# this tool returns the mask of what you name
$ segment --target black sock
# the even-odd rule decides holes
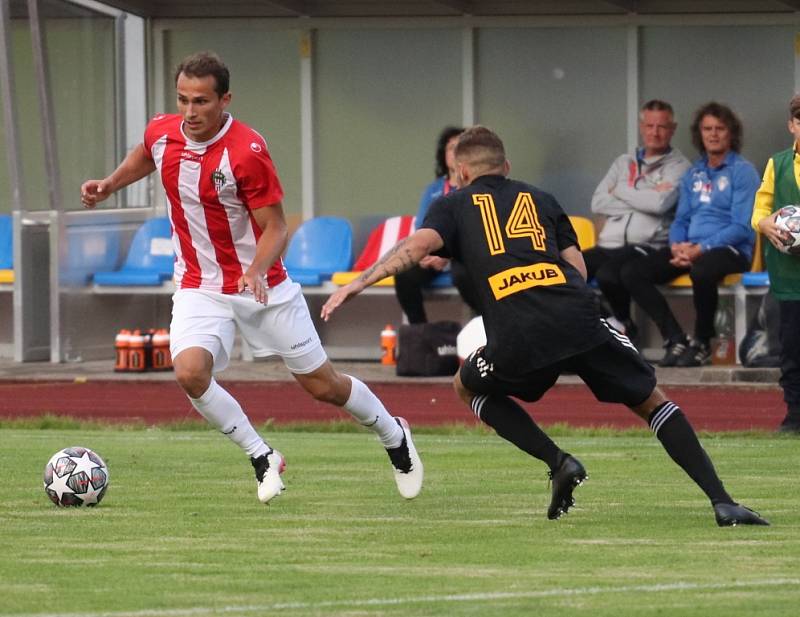
[[[648,421],[649,425],[669,455],[696,483],[706,494],[713,504],[722,503],[735,503],[725,489],[715,470],[712,462],[698,440],[695,432],[679,407],[671,401],[666,401],[657,407],[650,415]]]
[[[525,452],[547,464],[551,469],[555,469],[559,460],[560,449],[542,430],[521,406],[508,397],[499,395],[479,395],[472,398],[471,406],[476,416],[496,431],[499,436],[507,440]]]

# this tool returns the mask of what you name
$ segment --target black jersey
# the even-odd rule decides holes
[[[608,340],[611,334],[602,324],[593,293],[577,270],[561,258],[560,251],[578,243],[570,221],[554,197],[528,184],[496,175],[478,177],[471,185],[441,198],[432,204],[421,227],[435,229],[443,239],[445,245],[437,254],[463,263],[476,290],[487,334],[486,359],[494,364],[495,372],[513,378],[597,346]]]

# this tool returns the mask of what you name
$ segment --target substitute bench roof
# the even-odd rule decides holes
[[[161,18],[250,17],[293,18],[390,17],[453,17],[466,16],[489,17],[518,16],[602,16],[708,14],[792,13],[800,10],[800,0],[104,0],[105,4],[144,17]],[[24,5],[26,0],[15,0],[11,4]]]

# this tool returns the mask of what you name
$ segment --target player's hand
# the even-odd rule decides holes
[[[268,300],[267,286],[265,282],[263,274],[247,270],[238,281],[237,285],[239,294],[247,291],[252,293],[255,301],[265,305],[267,304]]]
[[[89,209],[94,208],[96,204],[108,198],[113,193],[110,181],[105,180],[88,180],[81,185],[81,202],[85,208]]]
[[[788,241],[792,240],[790,236],[786,231],[779,228],[775,222],[780,211],[777,211],[772,214],[761,219],[758,223],[758,229],[770,242],[774,247],[782,251],[784,246],[784,240]]]
[[[442,271],[446,268],[449,263],[449,259],[441,257],[431,255],[427,255],[420,260],[419,265],[422,268],[427,269],[431,269],[437,271]]]
[[[321,309],[321,318],[327,322],[334,311],[340,306],[359,293],[364,289],[363,283],[359,280],[355,280],[339,289],[330,296]]]

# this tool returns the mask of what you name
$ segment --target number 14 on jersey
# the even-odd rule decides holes
[[[539,222],[535,203],[530,193],[522,192],[517,195],[516,200],[505,227],[505,233],[507,238],[519,238],[530,237],[534,250],[545,251],[545,230]],[[504,240],[500,224],[497,217],[497,211],[492,194],[476,194],[472,196],[474,205],[479,207],[489,250],[491,255],[501,254],[505,252]]]

